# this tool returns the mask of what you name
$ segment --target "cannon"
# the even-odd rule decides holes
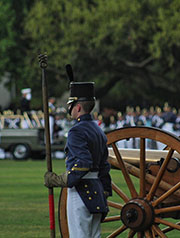
[[[180,138],[172,134],[157,128],[140,126],[138,127],[128,127],[115,130],[107,133],[109,156],[108,160],[111,165],[111,170],[115,170],[116,174],[116,180],[112,177],[113,196],[108,198],[108,204],[110,211],[105,219],[102,223],[113,223],[112,228],[107,237],[109,238],[118,237],[140,237],[151,238],[160,237],[164,238],[174,230],[180,230],[180,148]],[[63,238],[68,237],[68,226],[66,214],[66,209],[67,189],[63,188],[60,193],[58,209],[60,233]],[[129,140],[134,139],[138,141],[139,145],[139,149],[123,149],[118,146],[118,143],[123,140]],[[159,143],[163,143],[165,149],[161,150],[149,150],[146,145],[149,140]],[[129,192],[124,192],[124,187]]]

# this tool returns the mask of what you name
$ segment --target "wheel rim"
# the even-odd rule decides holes
[[[122,173],[124,180],[129,191],[129,194],[124,193],[122,189],[116,185],[116,183],[112,180],[113,197],[108,200],[109,209],[114,209],[116,213],[105,218],[104,223],[116,222],[117,226],[109,233],[108,238],[119,237],[122,233],[126,233],[128,238],[133,237],[144,237],[148,238],[153,237],[168,237],[164,234],[174,229],[180,230],[180,223],[174,223],[166,220],[161,217],[161,214],[166,214],[175,210],[180,210],[180,204],[175,206],[159,208],[162,202],[173,195],[180,200],[180,182],[179,182],[172,186],[162,179],[168,165],[168,163],[172,157],[174,152],[180,153],[180,139],[177,137],[171,134],[155,128],[141,127],[133,127],[129,128],[124,128],[107,133],[108,142],[108,146],[111,146],[115,154],[115,158],[109,157],[109,161],[112,166],[118,169],[116,173]],[[161,142],[168,147],[165,159],[156,177],[146,173],[146,139],[150,139]],[[140,159],[139,168],[124,161],[116,145],[118,141],[129,138],[139,138],[140,142]],[[138,185],[138,190],[132,181],[132,176],[139,178]],[[65,218],[58,222],[62,230],[66,228],[63,226]],[[156,193],[159,189],[163,189],[163,195],[157,197]],[[59,206],[59,213],[63,213],[66,207]],[[150,184],[150,189],[146,190],[147,184]],[[66,193],[65,189],[62,189],[62,193]],[[112,201],[115,194],[116,200]],[[161,228],[163,224],[166,228]],[[143,219],[140,218],[142,214]],[[67,235],[62,237],[68,237]]]
[[[27,153],[27,149],[25,145],[17,145],[15,148],[13,154],[14,152],[14,156],[18,159],[22,159],[25,158]]]

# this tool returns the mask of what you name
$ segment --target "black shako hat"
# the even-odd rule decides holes
[[[70,98],[69,96],[67,104],[70,104],[76,101],[95,101],[95,97],[94,82],[71,82],[70,85]]]

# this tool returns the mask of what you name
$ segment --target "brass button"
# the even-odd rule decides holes
[[[97,191],[94,191],[94,194],[97,194]]]
[[[92,200],[92,197],[89,197],[89,200]]]
[[[85,192],[88,194],[91,192],[87,191]]]
[[[72,172],[68,171],[68,175],[69,174]]]
[[[77,164],[76,164],[73,166],[77,166]]]
[[[73,171],[74,171],[74,168],[70,169]]]
[[[87,188],[88,186],[89,185],[85,184],[84,187]]]
[[[100,208],[99,206],[96,207],[98,211]]]
[[[80,118],[76,119],[79,121],[80,121]]]

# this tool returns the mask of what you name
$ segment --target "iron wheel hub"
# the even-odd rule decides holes
[[[152,207],[149,203],[149,202],[143,199],[138,198],[130,201],[126,204],[123,207],[121,211],[121,219],[125,226],[132,229],[136,231],[144,231],[153,224],[154,218],[154,212]]]

